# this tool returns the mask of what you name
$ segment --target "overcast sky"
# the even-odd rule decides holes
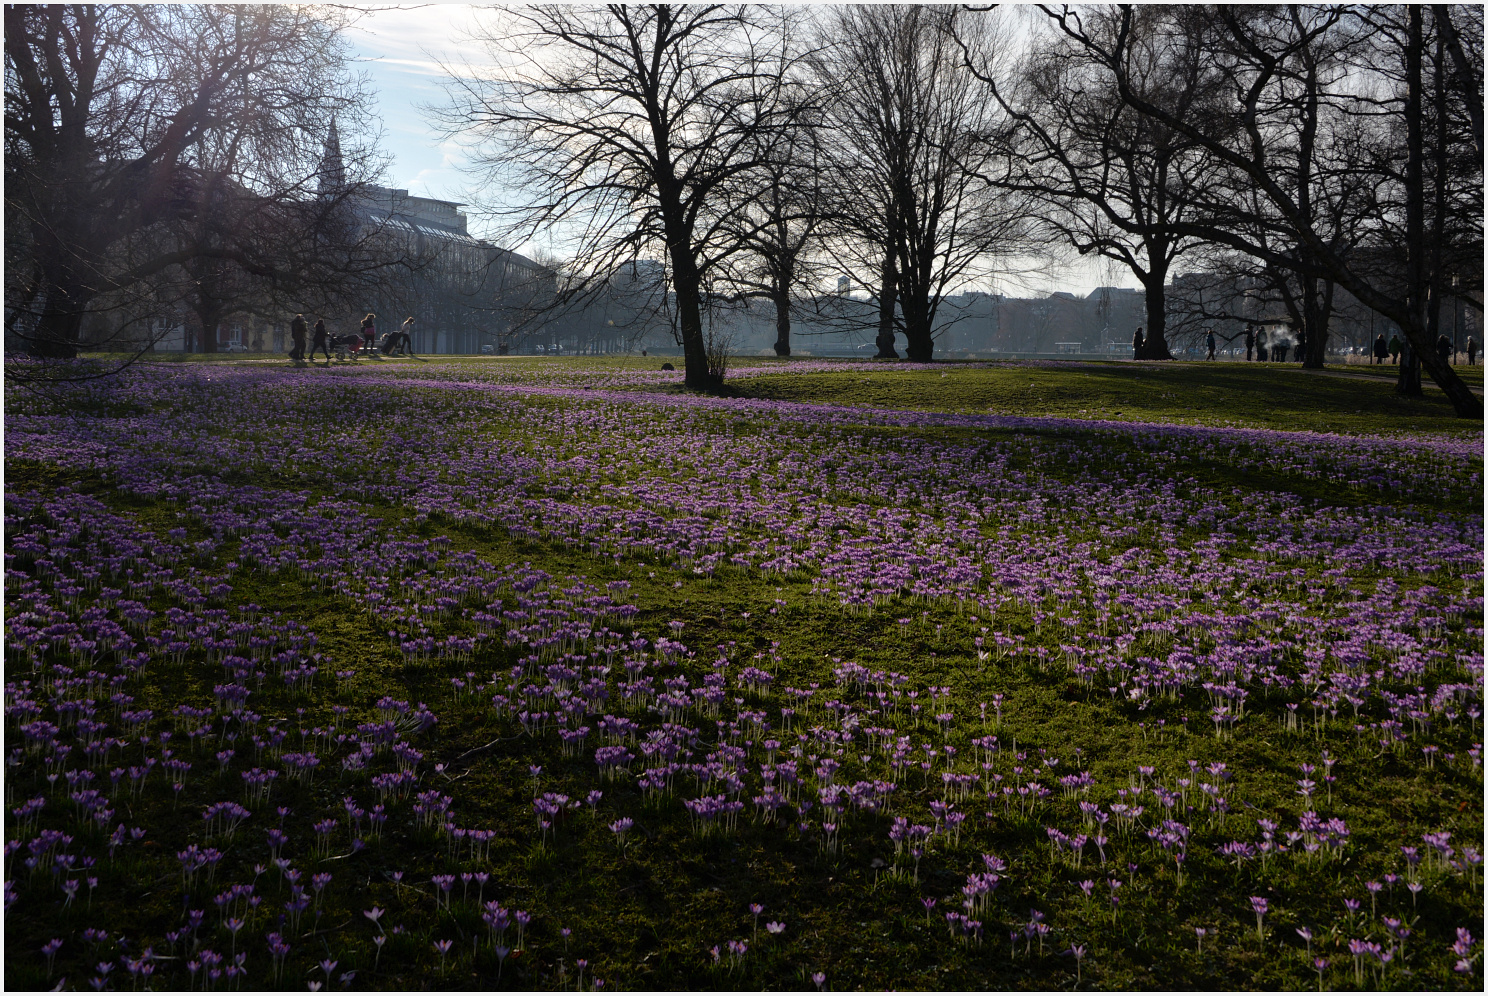
[[[445,103],[440,64],[461,64],[478,56],[462,38],[474,24],[479,7],[465,4],[435,4],[418,6],[370,7],[349,33],[359,66],[370,74],[378,94],[378,106],[384,129],[382,145],[392,158],[386,185],[409,190],[411,194],[459,202],[467,201],[472,180],[462,169],[467,163],[458,140],[444,138],[422,108]],[[1082,295],[1100,284],[1132,287],[1139,286],[1126,268],[1096,264],[1053,271],[1020,288],[1004,283],[996,288],[1017,297],[1066,289]],[[470,217],[472,233],[485,236],[479,216]],[[532,246],[508,246],[517,251],[531,251]]]

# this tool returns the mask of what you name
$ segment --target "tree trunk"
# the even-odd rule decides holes
[[[910,298],[902,301],[902,309],[904,318],[906,343],[905,355],[908,360],[919,363],[927,363],[932,361],[934,348],[933,331],[928,308],[925,302],[918,299],[918,295],[911,295]]]
[[[1144,280],[1147,327],[1143,347],[1136,355],[1136,359],[1169,360],[1173,358],[1166,340],[1165,281],[1166,267],[1152,267]]]
[[[897,271],[894,260],[892,247],[885,254],[882,272],[879,300],[879,318],[878,333],[876,338],[877,352],[874,358],[893,359],[899,358],[894,343],[894,319],[897,300]]]
[[[1473,393],[1448,362],[1442,361],[1433,348],[1424,350],[1413,349],[1412,352],[1420,358],[1416,373],[1417,394],[1420,392],[1420,368],[1424,367],[1436,384],[1444,391],[1457,416],[1479,420],[1483,419],[1483,402],[1481,397]]]
[[[1475,145],[1478,152],[1482,156],[1484,141],[1484,122],[1483,99],[1477,79],[1461,45],[1460,37],[1451,18],[1450,5],[1436,4],[1433,8],[1439,34],[1451,55],[1456,69],[1457,86],[1470,118]]]
[[[1333,281],[1323,280],[1321,292],[1318,287],[1319,280],[1313,278],[1302,278],[1303,300],[1303,326],[1306,338],[1305,355],[1301,358],[1304,369],[1324,369],[1329,325],[1330,324],[1334,287]]]
[[[83,315],[88,301],[62,281],[49,278],[46,293],[46,302],[36,328],[31,351],[39,356],[50,358],[72,358],[77,356]]]
[[[1402,354],[1396,389],[1398,395],[1421,396],[1419,354],[1433,351],[1428,339],[1424,343],[1426,326],[1426,275],[1425,258],[1427,251],[1424,227],[1425,211],[1422,84],[1423,72],[1422,8],[1419,4],[1408,7],[1408,25],[1406,51],[1407,94],[1404,109],[1408,145],[1405,192],[1406,210],[1406,247],[1407,321],[1401,324],[1408,348]]]
[[[200,316],[200,329],[198,337],[199,352],[207,354],[215,354],[219,352],[219,345],[220,323],[214,316]]]
[[[700,279],[695,260],[691,254],[690,238],[672,238],[670,249],[673,273],[673,289],[676,301],[679,328],[682,336],[685,368],[684,385],[691,390],[703,391],[716,387],[709,373],[705,344],[701,324]]]
[[[1404,396],[1419,397],[1423,395],[1421,375],[1421,356],[1431,352],[1416,349],[1411,337],[1407,336],[1402,344],[1397,381],[1396,393]]]
[[[790,339],[791,329],[789,294],[785,288],[778,283],[773,290],[772,297],[776,311],[777,340],[774,344],[774,351],[778,357],[789,357],[791,353],[791,343]]]

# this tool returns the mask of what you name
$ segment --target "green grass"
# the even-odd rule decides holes
[[[1430,432],[1464,434],[1482,431],[1482,423],[1457,418],[1439,391],[1417,399],[1398,397],[1390,384],[1321,374],[1282,364],[1196,363],[1147,364],[1113,363],[1060,366],[995,366],[988,369],[949,363],[944,371],[899,372],[890,365],[865,365],[863,372],[786,375],[740,380],[734,387],[744,397],[938,411],[1235,426],[1286,430],[1366,434]]]

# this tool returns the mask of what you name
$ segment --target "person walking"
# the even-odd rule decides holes
[[[1215,359],[1216,347],[1216,337],[1212,328],[1207,331],[1206,339],[1207,349],[1207,359],[1211,361]]]
[[[1284,339],[1280,339],[1271,346],[1272,360],[1275,362],[1285,362],[1287,357],[1287,353],[1290,347],[1290,342]]]
[[[302,314],[296,314],[291,324],[292,348],[289,355],[294,363],[303,363],[308,329],[307,324]]]
[[[310,360],[314,360],[317,350],[323,350],[327,363],[332,359],[329,348],[326,327],[323,319],[318,319],[314,327],[314,333],[310,351]]]
[[[1264,327],[1258,327],[1256,334],[1256,350],[1257,362],[1268,362],[1267,335]]]
[[[1244,339],[1246,354],[1246,361],[1251,363],[1256,345],[1256,336],[1254,327],[1250,324],[1245,325]]]
[[[1474,337],[1469,336],[1466,341],[1465,348],[1467,353],[1469,365],[1475,366],[1476,357],[1478,349],[1478,344]]]
[[[1145,341],[1143,328],[1139,326],[1134,333],[1133,340],[1134,360],[1139,359]]]
[[[1307,337],[1305,327],[1298,330],[1296,341],[1296,354],[1295,358],[1298,363],[1305,362],[1306,357]]]
[[[374,345],[376,337],[375,322],[375,314],[369,312],[361,322],[361,333],[363,341],[363,347],[367,352],[375,354]]]
[[[1396,333],[1392,335],[1388,343],[1388,351],[1391,358],[1392,365],[1396,365],[1402,349],[1401,341]]]
[[[1439,357],[1443,363],[1451,363],[1453,357],[1454,351],[1452,340],[1444,333],[1438,336],[1436,344]]]
[[[399,349],[405,351],[410,356],[414,355],[412,347],[415,321],[414,316],[408,316],[400,329],[400,336]]]
[[[1380,365],[1389,354],[1389,350],[1386,339],[1383,333],[1380,333],[1375,340],[1373,347],[1373,355],[1375,359],[1375,364]]]

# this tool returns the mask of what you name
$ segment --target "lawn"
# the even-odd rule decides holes
[[[1482,989],[1482,426],[1453,418],[1439,398],[1396,399],[1388,383],[1231,364],[886,364],[744,360],[724,397],[690,397],[655,358],[378,360],[327,368],[228,358],[209,363],[140,363],[118,378],[6,394],[6,987],[812,989]]]

